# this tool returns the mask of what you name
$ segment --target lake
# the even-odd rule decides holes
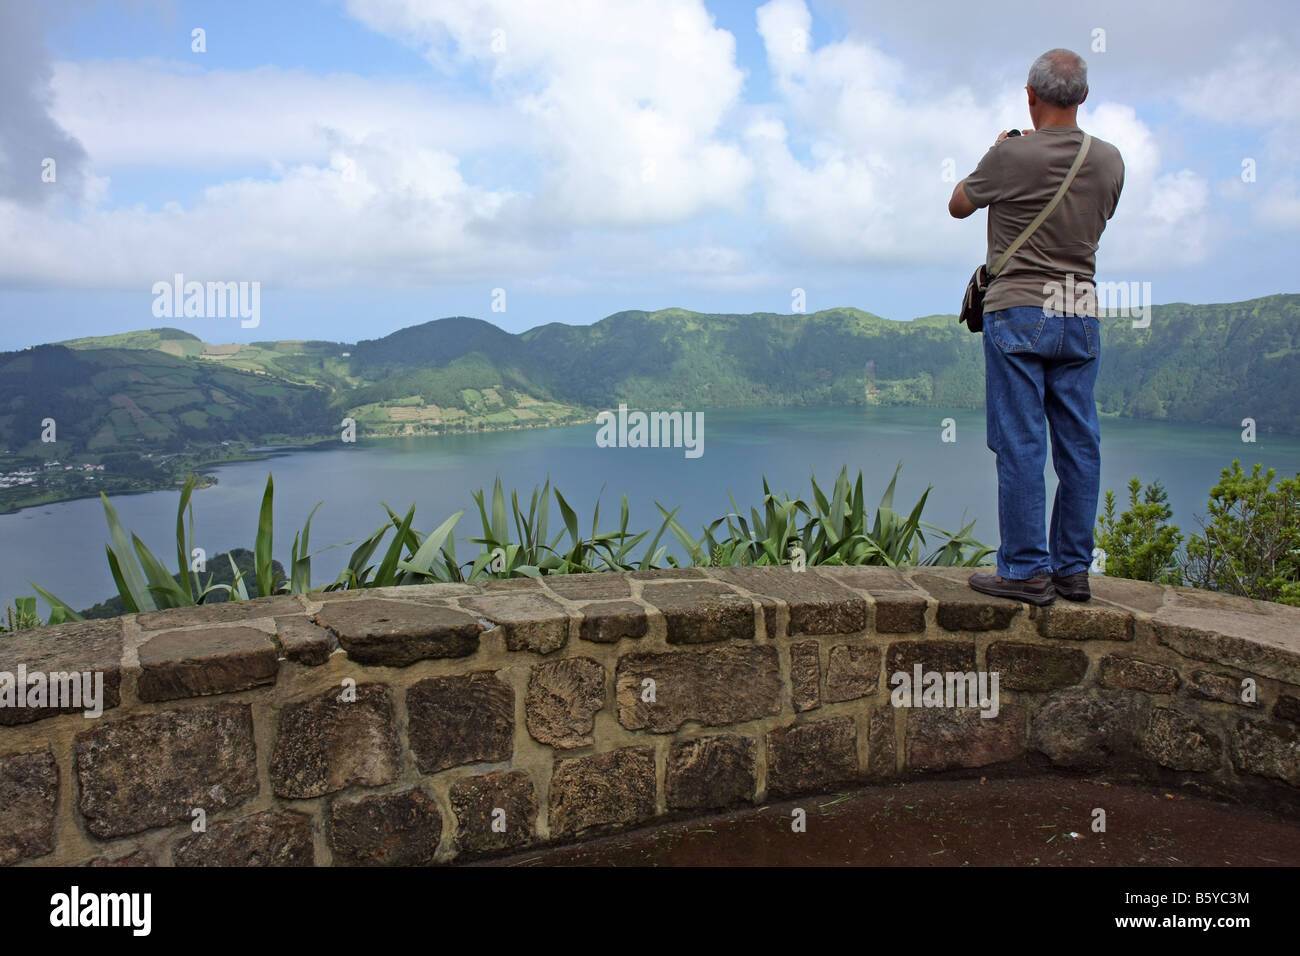
[[[456,529],[458,557],[464,562],[478,550],[463,540],[481,534],[472,490],[490,487],[497,476],[524,499],[548,476],[578,513],[584,534],[589,534],[593,504],[602,488],[601,531],[614,529],[622,493],[629,498],[632,529],[657,529],[661,520],[655,502],[680,509],[677,517],[691,533],[730,510],[729,490],[745,513],[761,501],[763,475],[775,491],[810,498],[810,473],[828,490],[841,466],[863,471],[869,507],[873,509],[899,460],[904,463],[895,506],[909,510],[928,485],[934,486],[923,519],[950,531],[975,518],[974,535],[991,546],[998,545],[994,457],[985,446],[983,409],[861,408],[725,408],[704,413],[703,455],[689,459],[681,448],[604,448],[596,446],[597,425],[339,444],[335,449],[290,452],[265,460],[217,467],[218,485],[194,494],[195,542],[211,556],[234,547],[252,547],[267,471],[275,475],[275,557],[287,565],[294,534],[317,501],[324,501],[312,524],[313,549],[358,540],[384,522],[383,501],[400,514],[416,503],[415,528],[427,533],[458,509],[467,510]],[[1175,522],[1187,533],[1198,528],[1193,515],[1205,515],[1208,491],[1235,456],[1247,469],[1258,460],[1284,476],[1300,474],[1300,438],[1260,434],[1255,444],[1243,444],[1239,430],[1107,418],[1103,423],[1103,492],[1110,488],[1124,502],[1129,478],[1160,479],[1168,490]],[[36,507],[0,518],[0,602],[31,592],[29,578],[80,609],[116,593],[103,551],[109,534],[97,498]],[[175,561],[174,528],[177,492],[165,491],[114,499],[123,521],[169,566]],[[313,583],[320,587],[334,578],[352,549],[334,548],[313,559]],[[950,416],[956,422],[956,442],[941,441],[942,421]],[[564,527],[552,498],[551,535]],[[1048,462],[1048,505],[1055,485]]]

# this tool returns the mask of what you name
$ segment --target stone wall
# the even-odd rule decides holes
[[[274,598],[134,615],[0,636],[0,673],[98,671],[104,678],[104,715],[89,719],[78,709],[0,707],[0,863],[93,865],[428,864],[602,834],[616,828],[848,785],[901,781],[912,775],[1094,772],[1183,786],[1300,815],[1300,609],[1115,579],[1093,578],[1094,601],[1038,609],[970,591],[967,570],[860,568],[735,568],[570,576]],[[984,718],[977,707],[894,707],[889,675],[923,671],[999,673],[998,716]]]

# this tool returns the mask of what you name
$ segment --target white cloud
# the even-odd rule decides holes
[[[1178,98],[1183,108],[1189,113],[1232,125],[1247,125],[1274,128],[1290,140],[1285,145],[1293,149],[1300,146],[1293,138],[1300,128],[1300,77],[1294,73],[1294,50],[1288,50],[1281,40],[1275,37],[1267,41],[1235,44],[1220,64],[1189,79]]]
[[[357,284],[401,285],[441,278],[461,280],[491,274],[493,264],[508,260],[517,268],[530,269],[537,261],[536,251],[511,237],[482,229],[515,200],[510,194],[479,189],[465,183],[451,154],[387,140],[372,140],[354,150],[355,164],[350,170],[305,164],[291,167],[278,179],[248,179],[212,186],[188,209],[172,202],[157,210],[134,208],[90,211],[78,218],[49,219],[40,212],[11,206],[0,218],[0,279],[117,287],[144,286],[180,271],[203,280],[257,280],[263,283],[306,286]]]
[[[1051,48],[1066,46],[1087,59],[1093,96],[1098,99],[1157,98],[1179,95],[1187,84],[1226,59],[1239,56],[1248,61],[1255,55],[1251,46],[1266,43],[1280,34],[1295,36],[1298,10],[1294,0],[1182,0],[1178,3],[1136,3],[1131,0],[1091,0],[1087,3],[1045,5],[1043,0],[999,0],[995,8],[976,10],[961,0],[909,0],[905,3],[864,3],[859,0],[817,0],[818,8],[827,8],[852,36],[887,43],[892,56],[931,75],[939,86],[971,86],[979,95],[990,95],[1009,82],[1022,86],[1034,57]],[[1238,40],[1246,40],[1246,47],[1235,49]],[[1104,37],[1104,52],[1097,44]]]
[[[180,271],[304,285],[405,282],[509,274],[539,278],[556,255],[556,238],[583,226],[639,227],[681,221],[707,209],[738,208],[751,175],[749,160],[717,131],[739,96],[742,82],[730,33],[716,29],[699,0],[674,0],[667,6],[645,2],[615,10],[605,5],[433,4],[357,3],[354,12],[366,23],[423,44],[433,61],[466,72],[479,60],[492,71],[490,96],[435,96],[416,83],[276,69],[202,71],[188,64],[141,61],[60,62],[50,81],[52,118],[84,141],[96,169],[220,170],[237,166],[261,167],[266,173],[211,186],[186,207],[172,202],[159,209],[103,207],[112,187],[105,176],[94,180],[91,208],[58,217],[14,209],[0,228],[0,277],[14,282],[128,286]],[[507,148],[541,171],[540,182],[493,190],[466,182],[460,159],[478,150],[495,150],[483,171]],[[436,51],[450,42],[452,61]]]
[[[348,10],[360,23],[417,47],[451,82],[383,79],[279,69],[200,70],[187,63],[117,60],[50,63],[35,54],[0,65],[5,96],[25,82],[34,90],[8,120],[17,140],[62,137],[70,156],[83,144],[86,156],[68,165],[71,203],[39,205],[0,189],[0,282],[146,288],[172,272],[301,286],[410,284],[485,279],[558,295],[666,281],[683,287],[735,290],[771,287],[776,273],[905,266],[954,267],[963,276],[983,252],[984,230],[949,218],[943,164],[951,159],[957,178],[969,172],[999,128],[1028,124],[1022,76],[1039,45],[1030,29],[979,24],[965,43],[1030,44],[1023,64],[985,54],[989,68],[955,71],[947,33],[923,34],[913,21],[933,20],[922,2],[884,11],[878,21],[847,11],[848,36],[819,44],[803,0],[772,0],[756,12],[775,98],[747,106],[734,37],[716,26],[701,0],[527,3],[487,0],[350,0]],[[1212,221],[1206,176],[1169,159],[1170,146],[1115,91],[1114,74],[1134,76],[1133,19],[1109,21],[1111,52],[1090,56],[1095,86],[1079,122],[1121,149],[1128,170],[1119,209],[1102,239],[1100,264],[1108,274],[1202,264],[1228,230]],[[1253,203],[1257,222],[1273,230],[1299,227],[1300,92],[1283,45],[1244,46],[1199,80],[1200,62],[1182,67],[1165,38],[1151,38],[1151,63],[1190,115],[1262,131],[1260,183],[1227,193]],[[215,181],[195,199],[158,208],[109,207],[117,171],[197,172]],[[1198,57],[1214,45],[1201,37],[1186,48]],[[231,169],[254,173],[223,183]]]
[[[937,247],[957,248],[962,261],[975,254],[975,240],[965,241],[946,213],[946,200],[953,184],[942,180],[942,162],[965,149],[972,164],[978,153],[970,150],[994,123],[994,108],[972,113],[967,93],[958,90],[945,99],[926,102],[908,101],[901,87],[902,66],[866,43],[852,38],[804,50],[802,37],[812,26],[806,5],[799,0],[775,0],[758,9],[758,23],[781,102],[771,113],[749,125],[746,139],[760,169],[766,215],[780,227],[787,246],[800,254],[819,261],[933,261]],[[795,156],[801,142],[807,142],[807,161]],[[958,176],[967,171],[957,159]]]
[[[739,101],[744,76],[735,63],[735,37],[715,27],[701,0],[629,0],[615,4],[585,0],[531,4],[489,0],[350,0],[349,10],[373,29],[408,40],[443,68],[456,60],[476,64],[490,73],[492,87],[527,119],[532,146],[545,169],[539,193],[539,214],[582,225],[640,225],[673,222],[710,208],[739,209],[752,170],[742,151],[719,133],[724,117]]]
[[[1109,275],[1202,263],[1209,254],[1209,182],[1204,176],[1189,169],[1163,171],[1159,140],[1131,107],[1105,102],[1092,109],[1080,108],[1079,125],[1119,148],[1125,164],[1125,181],[1117,210],[1100,241],[1099,269]]]
[[[56,63],[51,82],[53,119],[66,129],[74,131],[98,167],[183,167],[196,170],[217,169],[246,164],[285,165],[325,159],[331,149],[397,130],[419,147],[454,149],[458,154],[510,144],[518,136],[510,112],[480,99],[435,94],[416,82],[365,78],[346,74],[319,76],[271,67],[246,70],[206,70],[176,62],[112,60]]]
[[[758,24],[783,102],[775,114],[750,125],[747,139],[760,168],[767,216],[782,230],[785,242],[797,252],[819,261],[925,264],[977,260],[985,237],[948,217],[946,205],[954,183],[941,177],[943,160],[952,159],[957,179],[968,173],[999,129],[1028,123],[1022,88],[1009,86],[990,99],[980,100],[971,89],[957,85],[935,95],[923,72],[911,71],[861,38],[850,37],[801,52],[792,38],[809,29],[810,18],[803,0],[773,0],[759,9]],[[1126,180],[1120,210],[1101,243],[1107,255],[1122,258],[1127,269],[1201,261],[1203,257],[1208,183],[1192,171],[1161,172],[1158,141],[1131,108],[1105,102],[1080,112],[1080,124],[1119,147],[1126,163]],[[807,160],[795,156],[800,139],[807,140]]]

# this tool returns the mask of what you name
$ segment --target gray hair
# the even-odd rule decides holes
[[[1087,91],[1087,67],[1085,61],[1077,54],[1064,48],[1057,48],[1048,51],[1035,60],[1028,74],[1028,85],[1041,100],[1058,107],[1066,108],[1078,105],[1083,99]]]

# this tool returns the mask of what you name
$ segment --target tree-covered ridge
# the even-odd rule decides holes
[[[1275,295],[1238,303],[1202,305],[1175,304],[1154,307],[1149,329],[1133,329],[1131,319],[1104,320],[1103,349],[1097,393],[1101,411],[1131,417],[1230,426],[1238,426],[1244,417],[1254,418],[1261,429],[1300,434],[1300,295]]]
[[[568,380],[587,403],[607,407],[622,401],[647,407],[817,404],[919,404],[973,406],[983,403],[982,358],[975,342],[956,334],[953,326],[926,321],[898,322],[846,307],[805,315],[705,315],[678,310],[618,313],[586,329],[549,325],[523,334],[532,351],[543,360],[538,369],[543,381],[558,393]]]
[[[610,408],[621,402],[643,407],[712,407],[746,405],[887,404],[981,407],[984,399],[982,340],[957,324],[953,316],[930,316],[900,323],[848,307],[804,315],[696,313],[681,309],[619,312],[587,327],[552,323],[513,336],[477,319],[439,320],[355,346],[352,373],[359,377],[386,376],[363,393],[368,400],[391,401],[419,393],[429,402],[454,400],[455,392],[488,381],[540,400],[593,408]],[[1097,396],[1103,414],[1237,427],[1245,416],[1255,419],[1262,430],[1300,433],[1300,374],[1300,295],[1276,295],[1241,303],[1154,306],[1148,328],[1134,328],[1132,317],[1103,318],[1103,350]]]
[[[344,415],[358,419],[363,435],[418,434],[468,428],[526,426],[581,420],[620,403],[647,408],[866,403],[979,407],[984,399],[982,340],[945,315],[898,322],[848,307],[805,314],[707,314],[678,309],[620,312],[585,327],[551,323],[515,335],[479,319],[459,317],[436,320],[353,345],[327,342],[263,342],[237,346],[212,346],[179,329],[156,329],[0,355],[0,445],[35,453],[41,418],[55,417],[74,450],[119,449],[121,443],[332,435]],[[1262,431],[1300,431],[1300,295],[1275,295],[1240,303],[1154,306],[1148,328],[1134,328],[1132,318],[1103,318],[1103,349],[1097,396],[1102,413],[1233,427],[1249,416]]]

